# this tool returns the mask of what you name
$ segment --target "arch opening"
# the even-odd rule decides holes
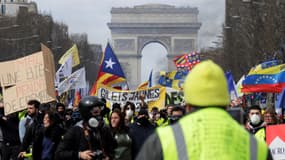
[[[168,69],[168,61],[167,56],[168,52],[165,46],[158,42],[150,42],[143,47],[141,53],[142,57],[141,62],[141,79],[140,83],[147,81],[152,69],[152,84],[155,85],[157,84],[160,74],[160,71],[167,71]]]

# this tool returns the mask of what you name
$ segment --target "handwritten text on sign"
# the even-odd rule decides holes
[[[28,101],[32,99],[36,99],[43,103],[53,101],[55,96],[53,81],[54,74],[53,71],[53,67],[51,60],[53,60],[52,54],[49,52],[38,52],[31,55],[18,59],[1,63],[0,64],[0,77],[1,85],[3,90],[4,102],[4,108],[5,114],[8,114],[19,111],[26,108]],[[45,49],[44,51],[50,51]]]

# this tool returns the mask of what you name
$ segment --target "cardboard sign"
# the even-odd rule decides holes
[[[165,105],[165,99],[166,91],[165,87],[157,86],[152,87],[150,88],[138,90],[129,90],[127,91],[119,90],[106,86],[102,84],[98,84],[97,92],[97,96],[100,98],[104,98],[112,104],[115,103],[125,104],[128,100],[129,101],[133,103],[137,106],[139,106],[140,102],[141,102],[139,96],[142,94],[146,95],[145,96],[145,102],[149,104],[148,105],[149,109],[150,109],[155,106],[159,108],[163,108]]]
[[[284,132],[285,128],[285,124],[280,124],[282,125],[270,125],[266,127],[266,141],[268,145],[271,152],[272,156],[274,160],[284,160],[285,158],[285,134]]]
[[[5,115],[19,111],[25,109],[27,106],[27,102],[32,99],[36,99],[43,103],[49,102],[55,100],[54,77],[55,73],[53,56],[50,50],[46,47],[42,45],[42,52],[37,52],[28,56],[14,60],[9,61],[0,63],[0,80],[3,93]]]

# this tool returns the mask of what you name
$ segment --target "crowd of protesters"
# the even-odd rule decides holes
[[[81,99],[78,106],[71,108],[66,107],[63,103],[41,103],[36,100],[30,100],[28,101],[26,110],[8,115],[4,115],[4,104],[0,102],[0,122],[1,130],[0,139],[1,159],[5,160],[28,159],[38,160],[67,159],[101,159],[130,160],[135,159],[140,152],[145,142],[155,131],[159,126],[159,128],[176,124],[182,117],[188,114],[189,110],[189,106],[184,104],[178,105],[168,105],[161,109],[155,107],[149,108],[142,98],[141,104],[138,110],[133,102],[126,102],[123,104],[114,103],[110,108],[106,107],[107,99],[100,99],[94,96],[86,96]],[[246,111],[246,120],[243,125],[248,132],[255,135],[259,139],[265,140],[265,127],[268,125],[278,124],[280,121],[277,116],[273,107],[267,107],[264,111],[257,105],[244,108]]]
[[[83,112],[82,109],[87,104],[82,104],[86,98],[98,98],[93,96],[87,96],[80,101],[79,105],[72,108],[68,108],[62,103],[42,103],[33,99],[28,101],[26,110],[18,112],[8,115],[4,115],[4,106],[2,102],[0,104],[0,117],[1,133],[0,137],[1,147],[1,160],[30,159],[36,160],[65,159],[94,159],[94,154],[100,154],[102,151],[102,156],[106,159],[131,160],[135,158],[144,142],[155,130],[155,128],[172,124],[179,120],[185,113],[183,106],[177,105],[168,105],[163,109],[160,110],[156,107],[149,109],[145,102],[141,101],[141,109],[137,110],[135,104],[131,102],[127,102],[123,104],[114,103],[110,109],[106,106],[106,99],[96,99],[97,108],[88,110]],[[79,142],[83,139],[92,138],[85,129],[90,128],[90,116],[84,114],[90,112],[94,113],[97,121],[100,125],[95,127],[97,131],[91,134],[95,134],[97,139],[93,144],[98,144],[98,146],[89,146],[89,144],[78,150],[78,146],[83,145]],[[98,153],[95,153],[94,149],[95,147]],[[82,129],[82,134],[78,131]],[[82,151],[79,155],[77,151]],[[87,126],[83,125],[87,122]],[[73,150],[76,152],[71,152]]]
[[[1,129],[1,159],[5,160],[18,159],[28,159],[32,157],[34,160],[41,159],[47,160],[52,159],[62,159],[66,158],[73,159],[74,155],[65,152],[61,152],[62,147],[58,146],[60,142],[63,143],[69,136],[73,136],[69,142],[65,144],[67,148],[78,145],[75,141],[80,139],[80,134],[76,135],[69,135],[75,132],[75,128],[82,119],[78,108],[66,108],[64,104],[60,103],[55,104],[41,104],[36,100],[30,100],[27,104],[27,110],[20,112],[4,116],[4,105],[0,102],[0,111],[1,117],[0,121]],[[106,100],[101,98],[102,103],[98,107],[97,115],[101,117],[100,123],[107,128],[102,135],[111,135],[114,141],[105,144],[105,147],[110,147],[108,155],[108,158],[120,160],[130,160],[135,158],[146,139],[154,132],[156,127],[171,125],[176,122],[186,114],[187,108],[181,105],[168,105],[162,109],[155,107],[149,109],[144,107],[137,112],[134,103],[130,102],[124,104],[114,104],[111,111],[106,105]],[[245,126],[246,129],[257,137],[265,140],[265,127],[268,125],[277,124],[279,121],[273,108],[269,108],[262,110],[258,105],[254,105],[248,108],[248,114]],[[83,155],[88,159],[93,156],[88,156],[84,153],[81,155],[76,155],[74,159],[84,159]],[[54,157],[57,149],[58,157]],[[21,117],[22,112],[26,115]],[[105,139],[109,141],[110,137]],[[106,141],[98,142],[98,144]]]

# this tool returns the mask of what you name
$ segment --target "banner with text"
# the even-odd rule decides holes
[[[19,111],[25,109],[27,106],[27,102],[31,99],[36,99],[43,103],[49,102],[55,100],[54,77],[55,73],[53,56],[50,50],[46,47],[42,45],[42,51],[35,53],[25,57],[14,60],[4,62],[0,63],[0,80],[3,93],[5,115]]]
[[[165,105],[172,104],[179,104],[184,103],[184,95],[182,90],[173,89],[173,88],[166,87],[166,92]]]
[[[140,100],[139,96],[142,94],[146,95],[145,96],[145,102],[147,102],[150,109],[155,106],[159,108],[163,108],[165,105],[165,99],[166,91],[165,87],[157,86],[152,87],[150,88],[138,90],[127,90],[129,91],[123,90],[119,90],[106,86],[102,84],[99,84],[97,90],[97,96],[100,98],[104,98],[111,103],[109,104],[112,105],[113,103],[117,103],[124,104],[128,101],[132,102],[138,107],[141,101]]]

